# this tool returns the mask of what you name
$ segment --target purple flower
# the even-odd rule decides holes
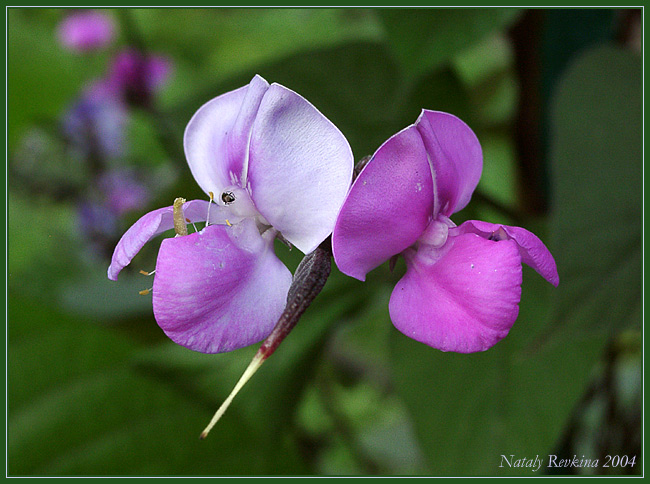
[[[522,262],[527,264],[555,286],[560,282],[553,257],[541,241],[532,233],[522,228],[469,220],[458,227],[448,218],[468,204],[482,172],[482,151],[478,140],[470,128],[458,118],[446,113],[423,110],[417,122],[389,138],[377,151],[355,181],[339,215],[332,237],[334,257],[339,270],[363,281],[369,271],[398,254],[405,256],[408,270],[392,292],[389,308],[392,323],[405,335],[440,350],[466,353],[487,350],[507,335],[517,316],[521,292]]]
[[[104,83],[100,81],[90,86],[64,116],[62,123],[63,132],[74,148],[83,156],[89,158],[95,157],[104,158],[118,157],[122,154],[124,146],[124,130],[128,117],[127,111],[121,100],[115,97],[114,93],[104,87]]]
[[[191,171],[200,186],[214,201],[177,199],[173,206],[159,209],[145,215],[126,232],[116,247],[107,275],[113,281],[149,239],[174,227],[178,236],[163,240],[158,256],[153,285],[153,311],[158,324],[173,341],[196,351],[211,353],[230,351],[262,340],[271,332],[284,308],[292,275],[275,254],[273,242],[278,235],[305,253],[311,252],[330,234],[351,182],[353,167],[353,157],[348,143],[339,130],[312,105],[298,94],[278,84],[270,84],[256,75],[248,85],[215,98],[200,108],[190,121],[185,131],[184,148]],[[202,230],[184,236],[186,220],[192,223],[207,221]]]
[[[72,13],[69,15],[59,24],[58,31],[58,36],[60,41],[65,47],[78,52],[84,52],[101,48],[105,46],[111,42],[114,36],[114,26],[111,18],[102,13],[91,10]]]
[[[106,88],[116,93],[128,104],[140,106],[148,106],[151,102],[154,95],[164,84],[170,76],[172,68],[170,61],[164,57],[153,55],[146,55],[134,49],[128,49],[118,54],[114,60],[106,81]]]
[[[100,191],[104,196],[106,205],[110,211],[118,217],[123,215],[147,204],[151,196],[148,189],[131,170],[122,169],[107,172],[101,175],[98,181],[98,187]]]

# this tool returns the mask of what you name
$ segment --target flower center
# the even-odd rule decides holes
[[[227,207],[229,214],[229,219],[232,221],[250,218],[255,221],[260,233],[264,232],[270,227],[269,223],[257,209],[248,191],[236,185],[232,185],[224,189],[213,201],[223,207]],[[231,225],[228,219],[226,219],[226,224]]]
[[[449,228],[455,227],[455,224],[447,217],[443,215],[439,215],[436,219],[431,221],[423,233],[417,241],[421,244],[425,244],[436,249],[441,247],[446,243],[448,236]]]
[[[243,188],[236,186],[230,186],[223,190],[223,192],[218,196],[217,203],[223,206],[227,206],[231,212],[235,217],[250,218],[256,218],[260,215],[255,206],[248,192]]]

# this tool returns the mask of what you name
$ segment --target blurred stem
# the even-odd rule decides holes
[[[133,47],[142,53],[146,55],[146,45],[140,32],[136,25],[130,10],[132,9],[122,8],[118,8],[117,11],[127,44]]]
[[[544,11],[536,10],[527,10],[510,32],[515,56],[515,66],[520,88],[518,106],[514,126],[514,137],[520,172],[520,195],[525,213],[538,214],[545,214],[548,208],[548,203],[545,191],[543,170],[544,150],[542,135],[542,113],[544,108],[541,92],[541,34],[543,27]]]
[[[182,143],[178,136],[177,130],[170,120],[170,118],[159,111],[154,102],[150,102],[140,106],[144,111],[152,117],[157,134],[158,141],[162,147],[167,153],[174,163],[181,163],[185,158]],[[132,9],[121,8],[117,10],[126,39],[127,44],[133,47],[144,56],[148,56],[148,49],[144,39],[131,12]]]

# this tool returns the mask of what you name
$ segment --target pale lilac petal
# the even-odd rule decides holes
[[[233,227],[219,225],[209,226],[200,232],[181,237],[165,239],[162,243],[158,258],[153,288],[153,307],[155,318],[168,337],[179,344],[193,350],[205,353],[216,353],[229,351],[261,341],[271,332],[284,308],[288,291],[292,280],[291,273],[273,253],[272,238],[263,239],[253,221],[248,219]]]
[[[416,123],[417,128],[421,134],[432,164],[435,179],[436,199],[435,214],[441,213],[445,216],[449,216],[465,207],[468,203],[480,179],[483,163],[481,146],[475,134],[465,123],[455,116],[442,112],[423,110]]]
[[[237,117],[234,124],[228,134],[227,148],[228,164],[233,173],[241,173],[241,177],[236,184],[245,189],[247,176],[249,143],[253,124],[263,98],[269,87],[269,83],[257,74],[251,81],[248,86]]]
[[[380,147],[357,178],[340,212],[332,237],[333,252],[336,263],[341,272],[364,281],[367,273],[394,255],[400,253],[415,242],[425,229],[432,214],[433,200],[433,184],[430,166],[422,140],[415,127],[411,126],[393,136]]]
[[[516,320],[521,293],[522,272],[520,254],[514,241],[491,241],[474,234],[465,234],[450,238],[441,251],[440,258],[432,263],[416,254],[407,256],[407,272],[394,288],[389,305],[391,319],[397,329],[407,336],[440,350],[467,353],[486,350],[505,337]]]
[[[455,234],[474,233],[486,238],[494,240],[500,240],[507,239],[516,242],[523,262],[531,267],[549,282],[555,286],[559,285],[559,277],[556,264],[552,255],[542,241],[534,234],[523,228],[490,223],[481,221],[471,220],[465,222],[458,227],[449,231]]]
[[[254,123],[250,143],[248,178],[252,198],[258,210],[286,239],[304,253],[310,253],[331,233],[338,213],[350,186],[354,162],[350,147],[344,136],[330,121],[305,99],[291,90],[277,84],[272,84],[264,96]]]
[[[127,230],[118,243],[113,254],[111,263],[108,269],[108,278],[116,281],[120,271],[131,262],[133,258],[150,239],[164,232],[173,228],[173,210],[171,206],[155,210],[146,214]],[[228,215],[224,208],[209,202],[201,200],[194,200],[184,203],[183,210],[185,217],[191,223],[195,223],[205,221],[208,215],[208,207],[210,210],[210,222],[223,224]],[[233,224],[240,220],[228,220]]]
[[[235,184],[242,177],[243,159],[240,164],[230,165],[229,150],[230,141],[228,135],[231,131],[240,112],[248,87],[244,86],[236,90],[220,95],[202,106],[191,119],[186,128],[184,136],[184,147],[186,158],[193,176],[198,184],[205,193],[213,192],[217,196],[227,187]]]
[[[91,10],[87,11],[75,12],[69,15],[59,24],[58,35],[60,42],[65,46],[73,50],[81,52],[87,51],[104,47],[111,42],[114,36],[114,26],[110,17],[100,12]]]

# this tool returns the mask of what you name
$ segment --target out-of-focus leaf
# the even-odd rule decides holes
[[[102,57],[85,58],[65,50],[58,42],[54,25],[49,22],[38,22],[38,18],[26,17],[24,9],[9,9],[7,15],[7,109],[11,114],[8,118],[8,145],[13,147],[29,123],[54,118],[60,114],[65,105],[77,95],[84,81],[100,70]]]
[[[198,435],[245,368],[256,348],[249,348],[224,355],[206,355],[195,353],[166,341],[155,350],[145,349],[125,334],[101,327],[86,319],[80,320],[67,316],[46,305],[29,305],[25,299],[14,299],[9,324],[21,329],[13,332],[9,351],[10,383],[8,429],[9,474],[14,475],[195,475],[305,474],[307,470],[298,453],[289,430],[295,407],[332,327],[350,315],[363,299],[358,292],[347,291],[348,279],[336,273],[321,296],[273,356],[242,391],[226,415],[205,441],[199,441]]]
[[[10,475],[220,475],[306,473],[286,429],[302,388],[308,381],[309,367],[314,365],[329,327],[334,324],[358,303],[357,294],[348,293],[347,297],[324,297],[324,302],[310,309],[301,323],[255,377],[206,441],[199,441],[198,435],[247,364],[252,348],[224,355],[202,355],[166,342],[155,352],[141,352],[138,346],[123,335],[83,320],[75,320],[49,308],[25,305],[23,300],[15,300],[9,322],[22,328],[21,335],[12,338],[9,354],[10,405],[8,438],[9,470]]]
[[[184,9],[171,11],[167,9],[136,9],[129,12],[135,19],[134,23],[142,32],[143,36],[154,49],[162,50],[191,65],[191,78],[184,74],[187,65],[182,66],[179,82],[190,82],[197,90],[226,80],[232,76],[302,52],[359,40],[378,40],[381,34],[381,28],[371,11],[352,9],[280,9],[266,8],[230,9]]]
[[[427,109],[451,113],[463,120],[475,129],[476,116],[469,98],[469,92],[463,84],[462,80],[452,68],[442,68],[424,76],[410,89],[408,97],[399,100],[401,105],[400,114],[407,117],[402,121],[404,127],[415,122],[422,109]]]
[[[386,33],[391,49],[408,78],[415,78],[428,71],[437,69],[456,55],[484,38],[488,34],[507,25],[517,17],[519,10],[506,8],[479,9],[475,8],[449,9],[393,9],[378,10]]]
[[[486,352],[471,354],[444,353],[410,339],[395,330],[393,337],[393,355],[395,383],[409,410],[432,474],[467,476],[518,475],[533,476],[541,474],[544,470],[534,473],[528,468],[500,467],[502,454],[532,458],[537,455],[546,460],[571,412],[587,385],[593,363],[600,355],[606,339],[601,336],[585,336],[546,347],[538,352],[529,352],[527,346],[536,332],[546,324],[549,296],[556,290],[530,269],[525,268],[520,314],[508,337]]]
[[[140,274],[120,274],[119,282],[109,280],[106,273],[108,265],[102,267],[98,264],[93,266],[94,271],[61,285],[59,290],[58,299],[61,304],[69,313],[91,318],[100,321],[152,314],[152,304],[150,296],[139,296],[139,291],[149,289],[154,281],[150,278],[144,277]]]
[[[8,230],[7,253],[8,270],[7,279],[8,288],[17,290],[25,297],[36,296],[40,293],[51,293],[59,282],[69,275],[71,270],[75,267],[75,255],[71,249],[69,234],[75,227],[75,215],[69,208],[60,204],[53,204],[39,196],[34,196],[30,199],[26,199],[13,193],[8,193]]]
[[[479,132],[478,135],[483,151],[484,162],[482,175],[478,187],[484,193],[505,206],[514,207],[517,201],[516,170],[515,151],[511,137],[505,132],[488,132],[484,134]]]
[[[492,35],[464,50],[452,60],[452,65],[467,86],[477,86],[489,79],[493,78],[511,67],[513,62],[513,55],[511,46],[505,34],[500,32],[496,35]]]
[[[553,228],[556,248],[554,252],[560,275],[560,287],[553,314],[553,336],[563,338],[578,332],[617,331],[640,321],[642,294],[642,252],[643,136],[642,59],[638,54],[609,47],[600,47],[587,52],[577,59],[560,85],[553,104],[551,137],[553,196]]]

